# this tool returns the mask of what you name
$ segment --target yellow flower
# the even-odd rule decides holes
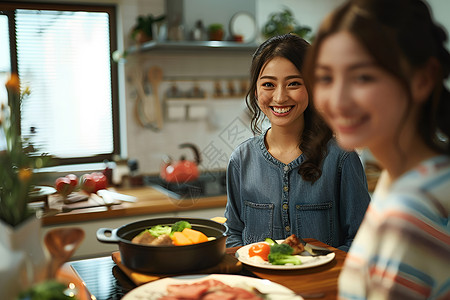
[[[19,94],[20,92],[20,83],[19,78],[17,74],[13,73],[8,81],[7,81],[5,85],[7,89],[17,93]]]

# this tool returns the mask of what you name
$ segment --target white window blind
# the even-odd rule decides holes
[[[29,87],[32,94],[22,103],[21,118],[22,135],[30,138],[33,144],[39,151],[62,158],[85,157],[112,153],[114,148],[112,110],[110,45],[108,13],[102,12],[55,11],[21,9],[16,11],[16,30],[18,71],[22,87]]]

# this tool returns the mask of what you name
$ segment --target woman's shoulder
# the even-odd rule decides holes
[[[255,149],[258,149],[262,139],[262,143],[264,138],[259,135],[258,136],[254,136],[247,139],[239,144],[232,152],[231,156],[232,158],[245,156],[249,154],[250,153],[254,153]]]
[[[330,139],[327,145],[327,158],[331,158],[337,160],[345,160],[349,158],[352,160],[357,159],[359,159],[359,155],[354,151],[349,151],[345,150],[340,147],[339,146],[337,142],[333,137],[332,139]]]

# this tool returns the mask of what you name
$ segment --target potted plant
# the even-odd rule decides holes
[[[141,15],[136,18],[136,24],[133,28],[131,34],[132,39],[139,43],[143,43],[151,40],[154,38],[153,35],[154,27],[157,23],[162,21],[165,19],[165,15],[161,15],[155,18],[152,14],[145,16]]]
[[[224,32],[223,25],[218,23],[213,23],[208,26],[209,39],[212,41],[221,41],[223,40]]]
[[[31,210],[28,205],[30,197],[30,193],[35,185],[35,177],[34,170],[44,166],[48,163],[50,156],[44,155],[35,155],[34,147],[20,136],[19,121],[21,102],[30,93],[28,88],[21,92],[18,77],[14,73],[6,84],[8,95],[8,105],[1,104],[0,115],[0,249],[0,255],[4,263],[0,265],[0,278],[5,279],[0,281],[0,290],[10,293],[15,293],[20,289],[46,277],[46,267],[49,259],[48,255],[44,250],[40,234],[41,222],[36,216],[35,211]],[[14,295],[5,294],[6,299]]]
[[[268,20],[263,27],[262,32],[263,36],[267,39],[273,36],[285,34],[290,33],[294,33],[305,39],[308,38],[311,31],[311,28],[307,26],[302,26],[298,24],[296,20],[291,11],[287,7],[282,11],[273,13],[270,15]]]

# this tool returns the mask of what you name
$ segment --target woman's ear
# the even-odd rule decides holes
[[[430,58],[426,64],[421,68],[415,71],[411,83],[411,90],[413,101],[420,103],[426,101],[429,97],[436,85],[437,78],[440,71],[440,67],[438,61],[434,58]]]

